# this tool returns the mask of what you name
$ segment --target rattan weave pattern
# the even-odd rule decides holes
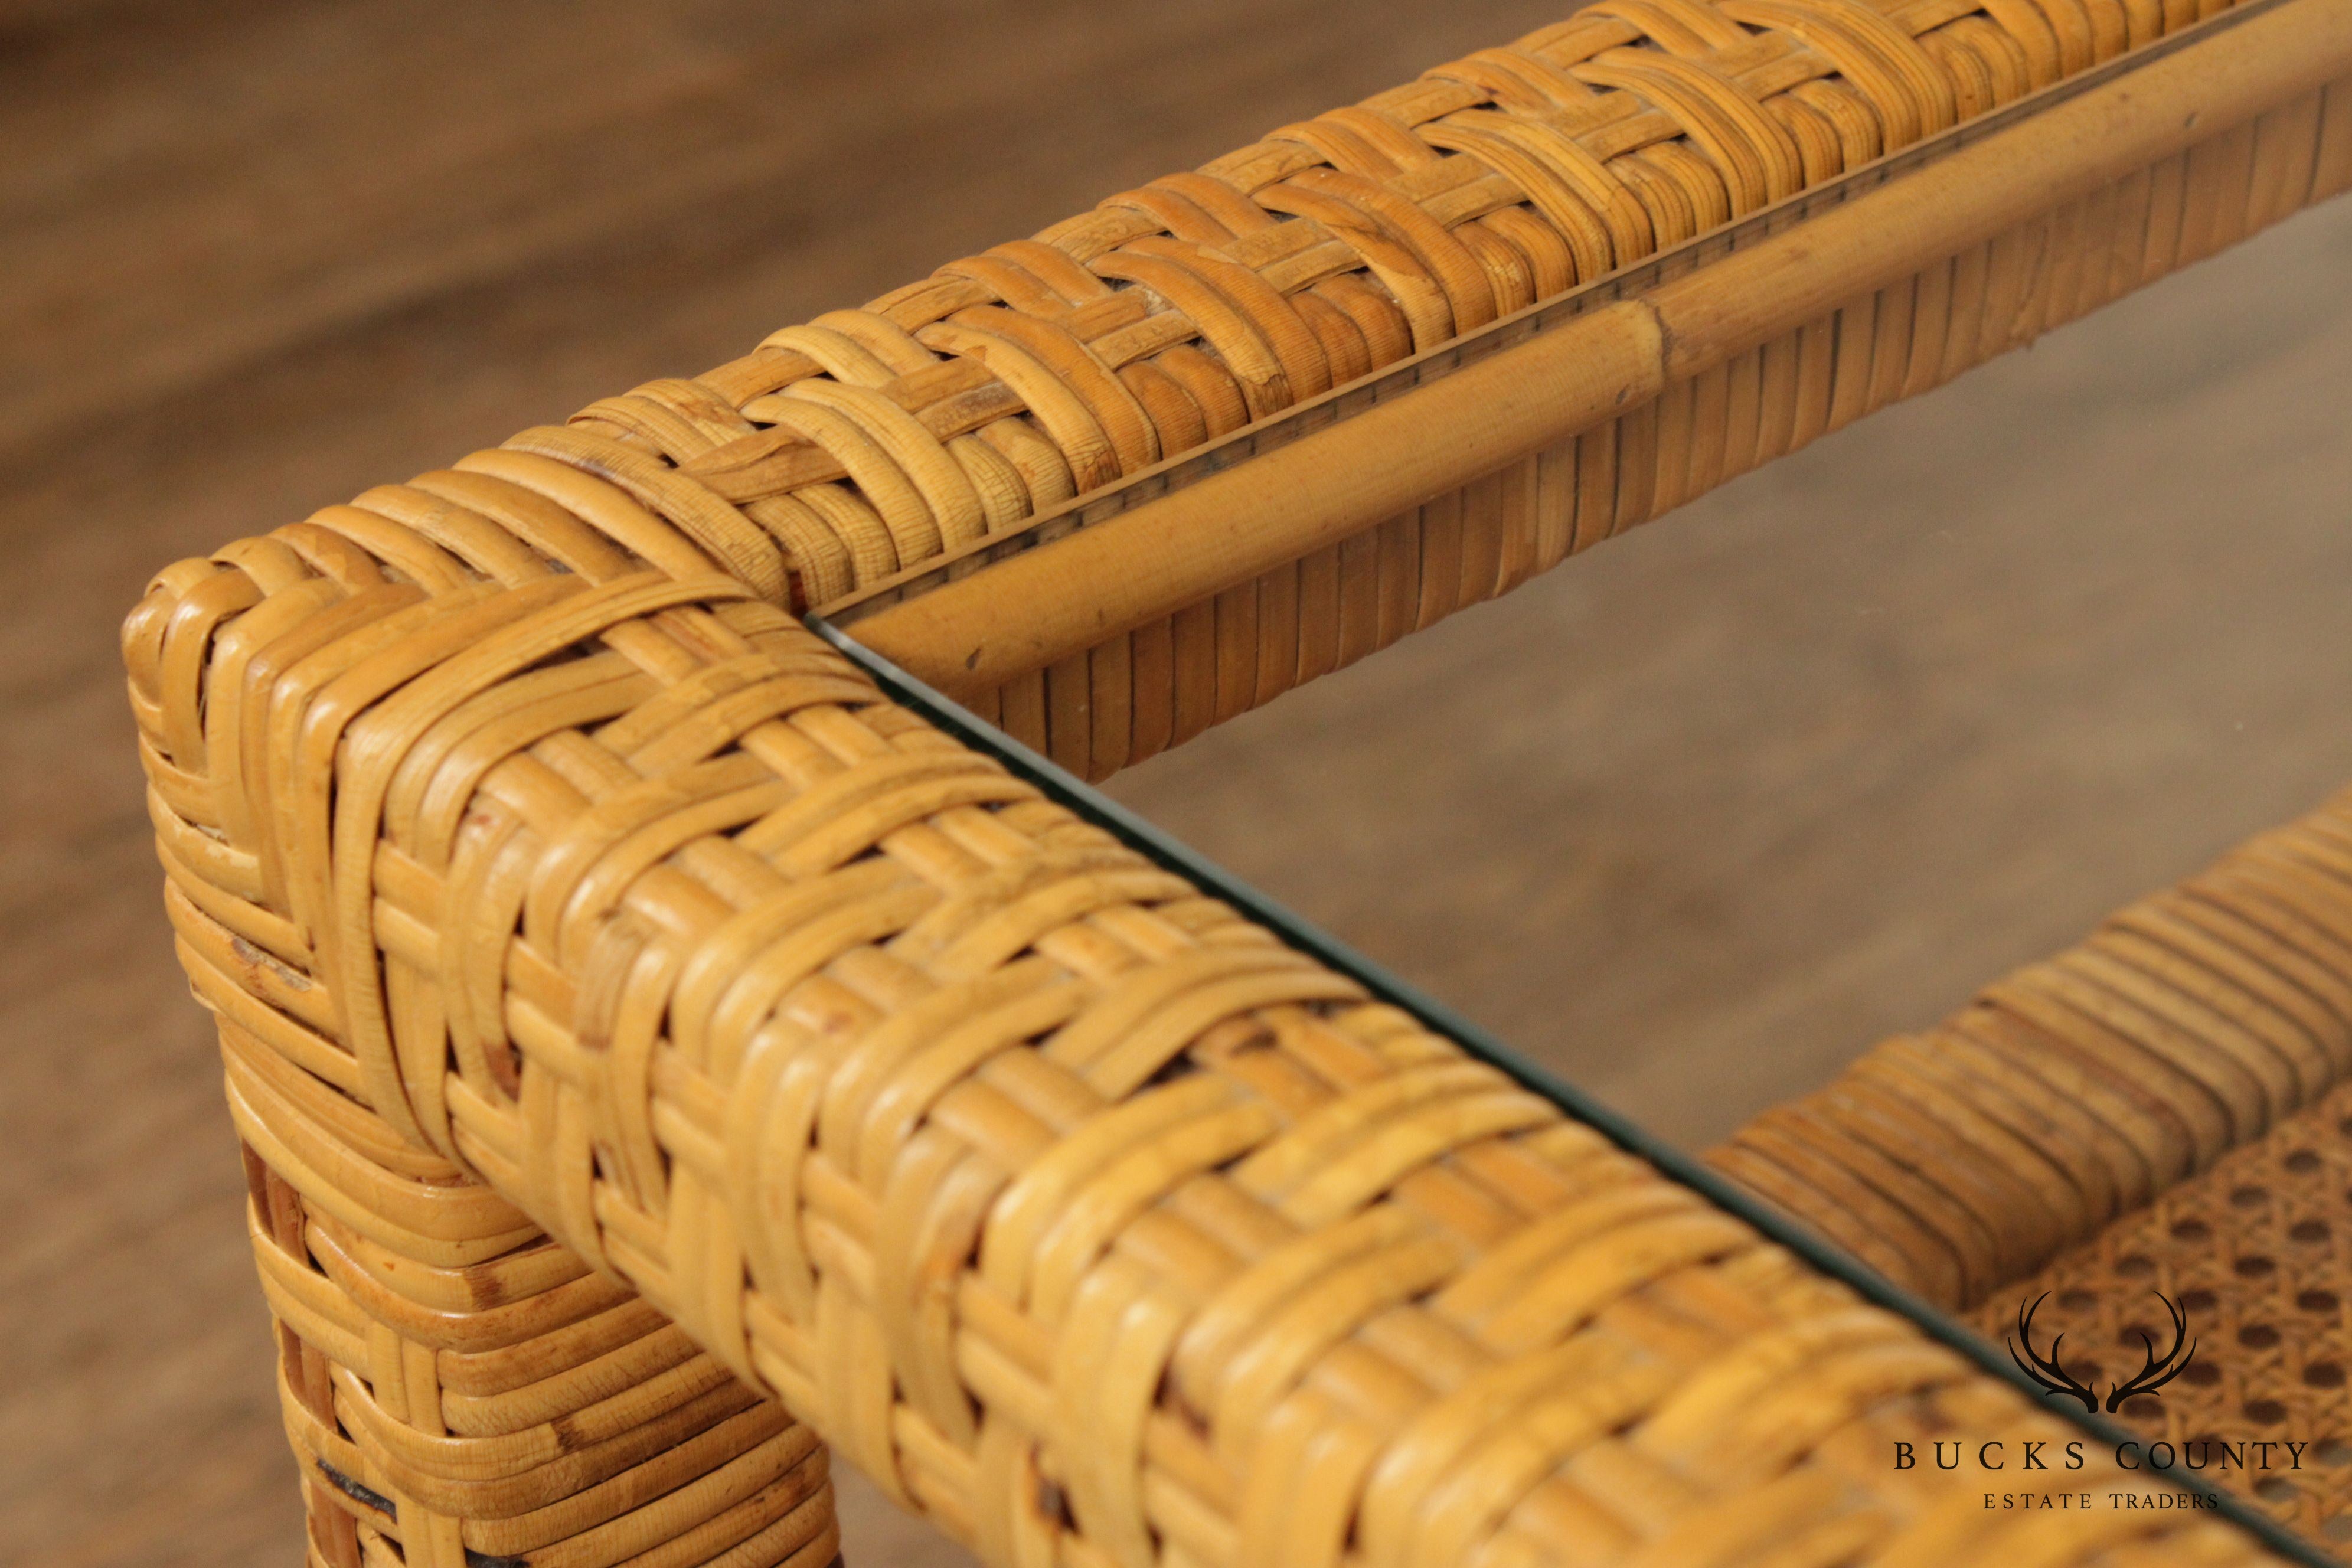
[[[708,539],[747,582],[773,594],[790,574],[804,602],[820,605],[930,556],[1759,207],[2221,7],[2025,0],[1921,0],[1885,6],[1842,0],[1607,0],[1562,23],[1107,202],[1091,213],[948,268],[867,305],[772,334],[758,352],[690,382],[659,382],[586,409],[568,434],[531,432],[514,447],[575,460],[614,440],[668,460],[762,525]]]
[[[302,524],[166,572],[125,636],[175,909],[192,948],[258,950],[245,987],[211,999],[237,1029],[474,1172],[820,1429],[845,1456],[999,1563],[1830,1563],[1871,1547],[1893,1561],[2195,1563],[2257,1561],[2252,1543],[2192,1515],[2103,1512],[2063,1530],[1982,1511],[1974,1489],[1888,1466],[1893,1444],[1955,1431],[2063,1436],[2054,1419],[1475,1062],[887,703],[835,654],[741,584],[627,570],[522,570],[430,593],[322,529]],[[307,984],[301,1011],[274,1004],[289,973]],[[2131,1483],[2095,1468],[2086,1490]]]
[[[438,1155],[421,1151],[274,1047],[283,1032],[248,1033],[270,1003],[307,1011],[299,976],[189,907],[176,905],[182,952],[195,985],[219,1014],[228,1093],[249,1176],[252,1238],[278,1338],[280,1404],[301,1471],[315,1567],[481,1568],[520,1562],[549,1568],[725,1563],[735,1568],[823,1568],[839,1551],[824,1450],[809,1430],[741,1383],[623,1284],[593,1273],[505,1201]]]

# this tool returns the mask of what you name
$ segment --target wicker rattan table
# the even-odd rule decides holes
[[[158,574],[123,638],[179,954],[219,1031],[319,1564],[824,1564],[838,1547],[819,1440],[999,1564],[2222,1564],[2302,1552],[2002,1375],[2000,1361],[1808,1237],[1824,1234],[1920,1297],[2006,1314],[2027,1276],[2127,1329],[2144,1283],[2258,1353],[2118,1409],[2177,1444],[2245,1418],[2315,1450],[2346,1439],[2339,1257],[2352,1045],[2352,820],[2342,803],[2263,841],[1733,1139],[1717,1163],[1810,1232],[1495,1061],[1453,1025],[1104,817],[1016,744],[1099,778],[2352,184],[2352,0],[1612,0],[767,342],[701,377],[665,381]],[[1915,1460],[1961,1442],[2084,1450],[2063,1510],[1988,1509],[1986,1476]],[[2305,1472],[2221,1475],[2311,1531],[2343,1519],[2341,1488]],[[811,611],[1003,727],[1003,742],[801,624]]]

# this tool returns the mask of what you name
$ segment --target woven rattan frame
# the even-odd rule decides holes
[[[2197,1519],[2126,1517],[2064,1531],[1979,1517],[1948,1481],[1885,1471],[1887,1444],[1949,1428],[2059,1432],[2045,1415],[1457,1051],[886,703],[784,611],[868,590],[1336,382],[1369,372],[2200,20],[2150,5],[1622,1],[887,296],[797,330],[696,381],[656,383],[458,464],[162,574],[124,639],[182,949],[228,1046],[335,1112],[378,1165],[482,1183],[814,1425],[890,1489],[1003,1563],[1830,1562],[1873,1546],[1907,1563],[2251,1561],[2247,1542]],[[1978,162],[2064,174],[1968,206],[1968,232],[1891,225],[1862,267],[1808,273],[1802,236],[1732,256],[1403,400],[1451,471],[1413,504],[1281,563],[1280,496],[1257,510],[1250,551],[1181,531],[1159,614],[1036,669],[966,662],[995,717],[1098,774],[1480,596],[1778,451],[2242,235],[2352,180],[2352,121],[2324,85],[2352,65],[2341,0],[2293,0],[2025,125]],[[257,1240],[294,1339],[297,1446],[344,1479],[331,1506],[416,1494],[409,1560],[516,1539],[366,1451],[357,1391],[424,1357],[333,1341],[375,1309],[287,1305],[325,1278],[349,1162],[314,1180],[265,1154]],[[1493,441],[1477,397],[1538,362],[1577,382]],[[780,1551],[823,1552],[804,1456],[765,1485]],[[382,1510],[313,1531],[320,1550],[383,1549]],[[936,589],[1017,588],[1052,545]],[[702,1518],[674,1510],[657,1549],[691,1561]],[[512,1240],[557,1274],[574,1266],[518,1226]],[[1181,599],[1240,561],[1246,586]]]
[[[429,595],[336,559],[351,581],[302,574],[294,548],[247,559],[288,580],[223,628],[205,611],[252,597],[247,567],[190,568],[134,631],[134,669],[161,672],[181,652],[170,632],[225,641],[206,753],[262,755],[254,879],[285,876],[290,919],[219,900],[189,916],[316,973],[349,1035],[271,1027],[493,1184],[819,1427],[846,1456],[996,1561],[1339,1562],[1554,1561],[1559,1552],[1745,1563],[1786,1537],[1904,1547],[1925,1562],[1986,1561],[2034,1522],[1982,1514],[1971,1488],[1885,1468],[1892,1445],[1957,1429],[2063,1441],[2063,1424],[1428,1034],[892,707],[809,634],[725,580],[556,574]],[[2195,1516],[2114,1513],[2056,1561],[2240,1562],[2257,1553]],[[184,879],[187,850],[236,852],[194,831],[165,847]],[[303,754],[343,757],[332,802]],[[2126,1484],[2095,1463],[2086,1490]]]

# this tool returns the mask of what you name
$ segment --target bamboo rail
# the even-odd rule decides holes
[[[942,690],[974,698],[1347,540],[1575,437],[1707,373],[1836,318],[1841,310],[2021,231],[2046,247],[2063,246],[2051,216],[2327,86],[2352,56],[2352,9],[2327,15],[2222,16],[2229,37],[2148,61],[2085,90],[2045,89],[2055,100],[1988,135],[1961,142],[1951,153],[1734,250],[1694,243],[1696,265],[1624,299],[1521,337],[1483,358],[1108,520],[854,620],[860,639]],[[2329,136],[2302,189],[2219,220],[2179,247],[2153,229],[2141,254],[2116,258],[2116,282],[2096,279],[2074,300],[2053,300],[2029,285],[2011,302],[2014,314],[1958,355],[1972,363],[2192,260],[2352,182],[2352,134]],[[2246,196],[2242,170],[2224,165],[2208,201]],[[1948,359],[1903,384],[1907,396],[1966,367]],[[1813,395],[1826,405],[1837,395],[1825,381]],[[1514,322],[1486,330],[1508,342]],[[2044,287],[2063,263],[2048,258]]]

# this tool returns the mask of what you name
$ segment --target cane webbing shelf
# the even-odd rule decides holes
[[[2295,1442],[2305,1446],[2300,1465],[2286,1472],[2221,1474],[2220,1480],[2252,1495],[2276,1517],[2342,1556],[2352,1535],[2352,1399],[2346,1393],[2347,1356],[2352,1352],[2344,1238],[2352,1186],[2352,1089],[2338,1087],[2315,1106],[2178,1186],[2013,1289],[2025,1300],[2048,1294],[2054,1310],[2083,1329],[2081,1343],[2101,1347],[2112,1373],[2128,1372],[2143,1352],[2140,1331],[2163,1344],[2164,1310],[2150,1292],[2164,1292],[2191,1317],[2206,1353],[2164,1387],[2160,1400],[2126,1402],[2121,1417],[2154,1439],[2210,1447],[2218,1440]],[[1989,1334],[2007,1336],[2017,1308],[2002,1300],[1974,1314]],[[2094,1376],[2096,1364],[2085,1357],[2076,1373]]]
[[[2080,0],[1610,0],[1559,24],[767,342],[703,377],[653,383],[490,450],[159,574],[123,639],[180,956],[219,1028],[320,1564],[825,1563],[837,1545],[815,1436],[998,1564],[2069,1563],[2163,1566],[2271,1560],[2245,1530],[2198,1510],[1988,1515],[1968,1483],[1887,1463],[1893,1447],[1957,1431],[2062,1440],[2076,1429],[1803,1242],[1776,1243],[1727,1188],[1676,1177],[1449,1037],[894,701],[795,617],[822,609],[1081,774],[1107,773],[2352,184],[2352,4],[2258,0],[2234,9]],[[2103,1496],[2158,1484],[2095,1459],[2078,1484]]]
[[[2319,1540],[2352,1540],[2352,1394],[2347,1394],[2347,1239],[2352,1221],[2352,792],[2249,842],[2197,877],[2118,910],[2079,946],[2000,980],[1933,1030],[1882,1043],[1825,1089],[1759,1117],[1708,1156],[1715,1166],[1926,1300],[1971,1314],[1993,1339],[2011,1336],[2020,1304],[2050,1295],[2056,1321],[2124,1373],[2142,1352],[2137,1330],[2168,1327],[2151,1290],[2179,1302],[2208,1351],[2157,1399],[2126,1403],[2120,1415],[2168,1440],[2296,1441],[2308,1456],[2289,1472],[2219,1475]],[[2097,1363],[2079,1353],[2077,1376]]]

